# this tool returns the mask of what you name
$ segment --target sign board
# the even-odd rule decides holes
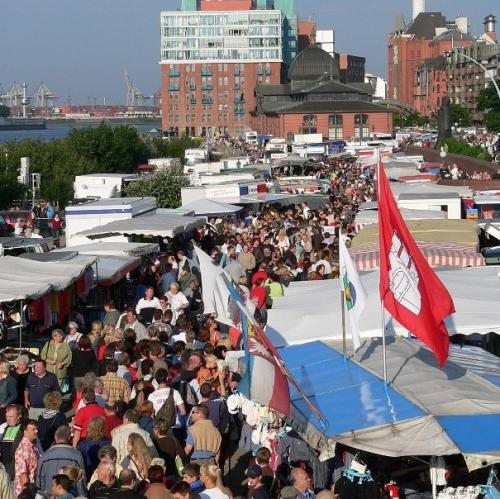
[[[240,190],[237,184],[232,185],[224,186],[211,185],[213,186],[207,186],[205,192],[206,198],[215,199],[219,199],[233,197],[240,197]]]

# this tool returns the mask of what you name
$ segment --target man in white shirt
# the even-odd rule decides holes
[[[175,325],[178,317],[189,307],[189,302],[184,294],[180,290],[179,283],[175,282],[170,285],[170,288],[166,295],[168,299],[173,315],[171,324]]]
[[[155,376],[156,380],[158,383],[158,387],[154,392],[149,395],[148,400],[152,402],[155,414],[159,411],[169,396],[172,389],[173,393],[173,397],[176,408],[176,425],[180,425],[180,420],[179,416],[186,416],[186,408],[183,400],[179,392],[172,388],[168,387],[167,383],[168,377],[168,373],[166,369],[158,369]]]
[[[142,309],[147,308],[160,308],[160,303],[158,298],[154,296],[154,291],[153,287],[147,287],[145,291],[145,296],[139,300],[137,304],[136,309],[137,314],[140,314]]]

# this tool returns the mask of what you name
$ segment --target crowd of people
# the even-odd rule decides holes
[[[334,497],[333,487],[341,462],[320,463],[316,454],[272,411],[246,398],[238,389],[244,374],[231,353],[240,350],[241,331],[219,324],[214,316],[204,314],[201,276],[194,246],[202,248],[231,278],[259,322],[266,323],[266,311],[292,280],[328,279],[338,277],[338,231],[350,232],[359,203],[375,198],[371,170],[350,163],[336,162],[318,164],[318,177],[330,179],[330,202],[318,209],[304,203],[285,207],[269,206],[259,213],[247,211],[238,219],[211,220],[188,241],[164,255],[145,261],[135,274],[135,298],[117,308],[112,300],[105,301],[100,321],[85,322],[83,315],[76,315],[61,329],[55,328],[34,361],[21,354],[12,370],[6,362],[0,362],[0,491],[1,498],[32,499],[37,495],[49,498],[131,499],[143,497],[154,499],[227,499],[238,496],[258,499]]]

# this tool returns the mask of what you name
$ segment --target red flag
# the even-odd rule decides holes
[[[445,364],[448,356],[449,336],[443,320],[455,311],[452,299],[446,288],[426,261],[405,224],[395,201],[381,162],[378,169],[378,202],[380,257],[380,296],[385,308],[399,323],[423,342],[433,351],[441,367]]]

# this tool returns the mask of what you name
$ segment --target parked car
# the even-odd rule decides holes
[[[22,222],[24,228],[25,226],[34,227],[34,217],[32,212],[28,210],[9,210],[7,211],[0,211],[0,217],[2,217],[10,228],[13,231],[19,218]]]

